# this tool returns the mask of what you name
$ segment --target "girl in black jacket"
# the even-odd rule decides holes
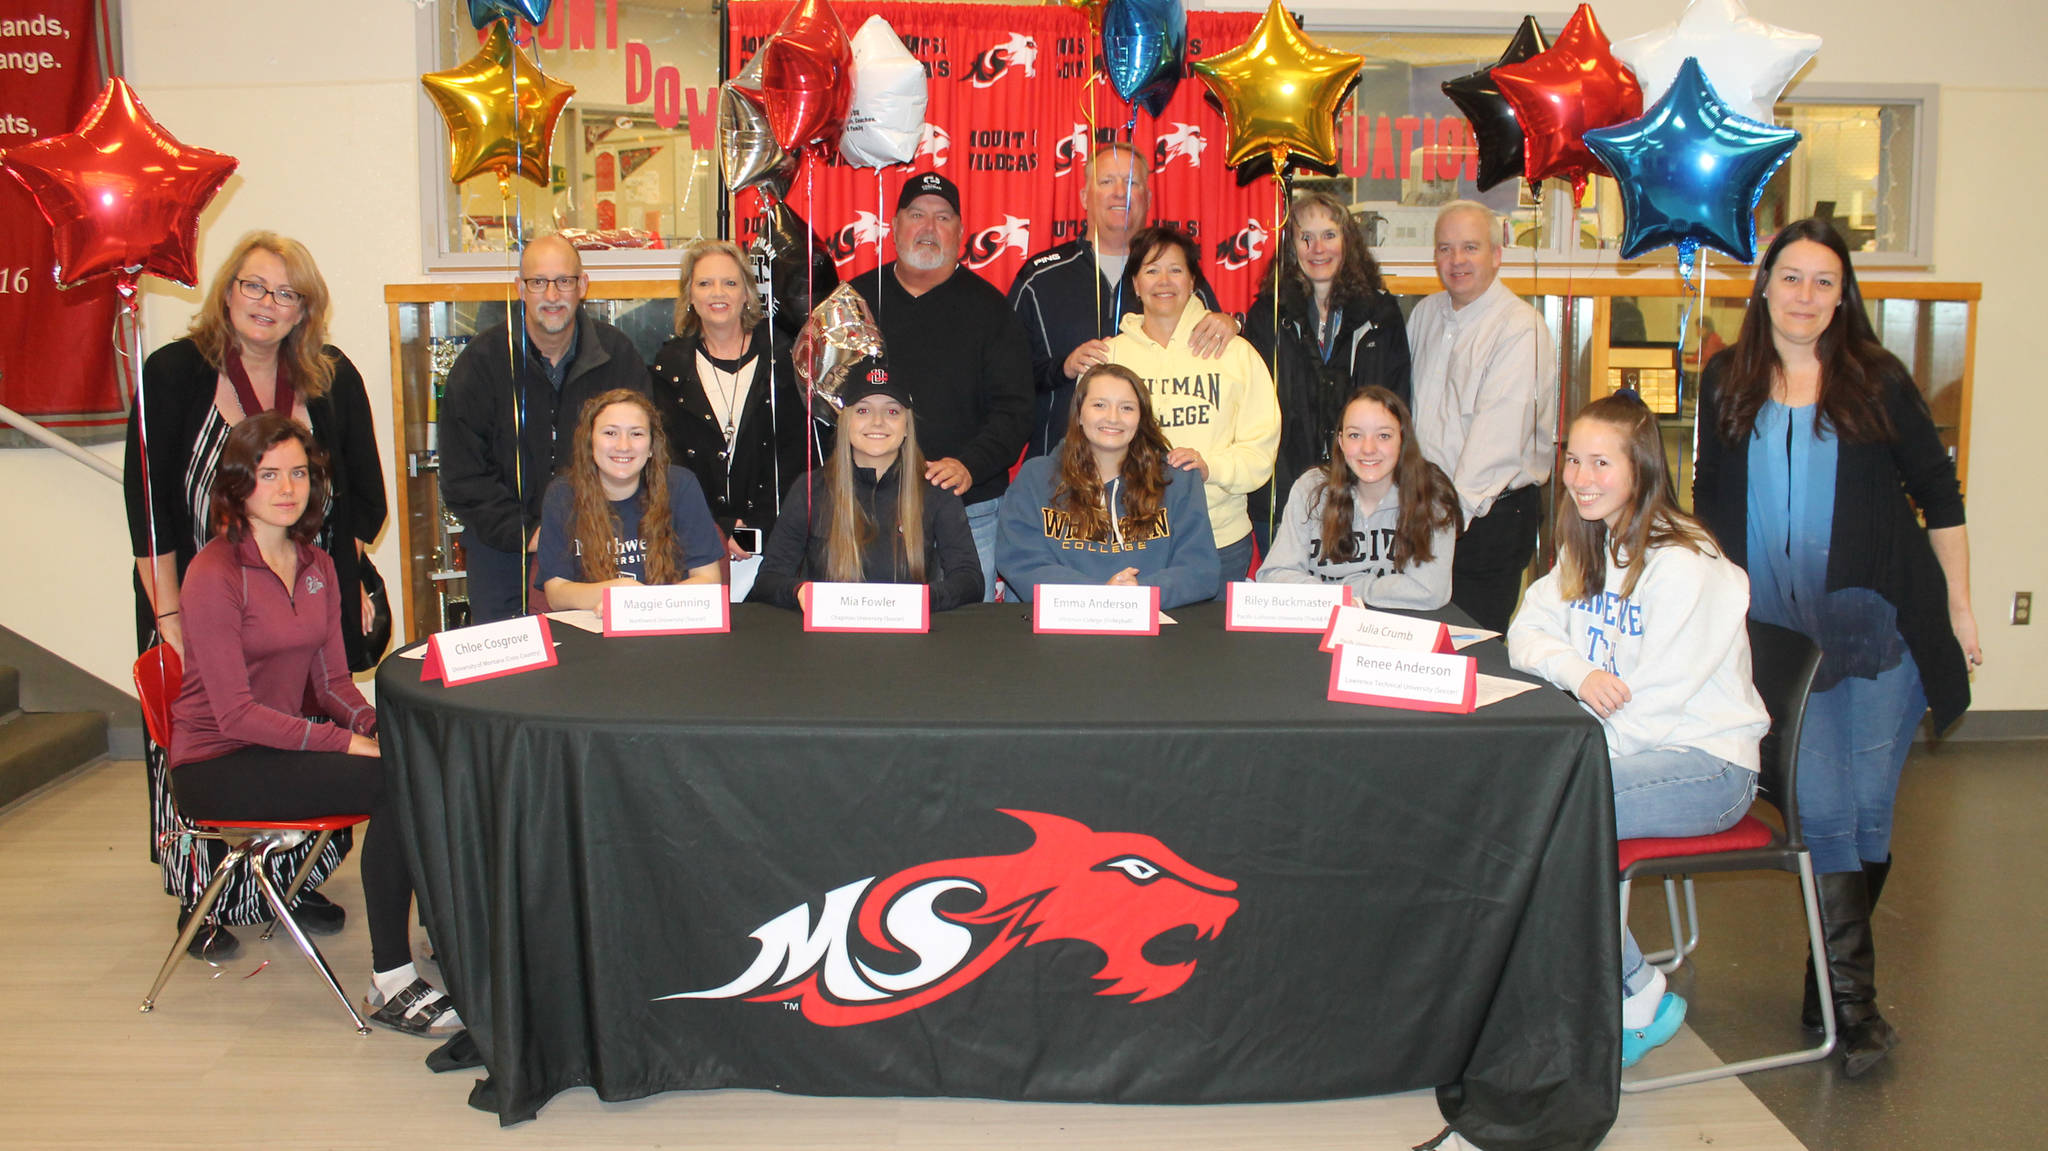
[[[802,589],[809,582],[928,583],[933,612],[980,601],[985,590],[981,566],[960,497],[924,479],[925,462],[918,448],[909,395],[876,360],[863,360],[852,366],[840,391],[842,402],[838,431],[827,462],[790,489],[748,600],[799,609]]]
[[[1403,317],[1395,297],[1388,292],[1361,229],[1344,204],[1326,193],[1312,192],[1295,197],[1264,288],[1247,313],[1243,335],[1267,360],[1274,376],[1283,422],[1272,484],[1251,495],[1248,508],[1262,555],[1268,549],[1279,506],[1299,475],[1326,462],[1346,400],[1360,388],[1379,385],[1409,403],[1411,362]]]

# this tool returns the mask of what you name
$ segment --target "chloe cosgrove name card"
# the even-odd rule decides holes
[[[1076,585],[1043,584],[1035,586],[1032,605],[1035,634],[1158,635],[1161,621],[1159,588],[1140,586]]]
[[[721,633],[730,631],[730,602],[725,584],[698,584],[692,585],[616,586],[605,588],[600,613],[605,637]]]
[[[929,631],[930,611],[930,586],[922,584],[847,583],[813,582],[806,585],[807,591],[804,597],[804,626],[806,631],[852,632],[925,633]]]
[[[430,637],[421,677],[423,682],[440,679],[450,687],[556,665],[557,660],[547,618],[537,615],[520,617],[436,633]]]
[[[1226,630],[1327,634],[1337,608],[1354,603],[1350,588],[1342,584],[1315,585],[1235,581],[1228,584],[1225,622]]]

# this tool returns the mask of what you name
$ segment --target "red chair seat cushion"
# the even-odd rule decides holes
[[[250,829],[317,832],[337,831],[366,822],[370,818],[367,814],[357,815],[339,815],[306,820],[289,821],[283,820],[197,820],[189,821],[196,827],[209,830],[228,829]]]
[[[1746,815],[1734,826],[1724,831],[1707,836],[1667,838],[1643,838],[1624,840],[1618,842],[1619,869],[1624,870],[1642,860],[1709,854],[1766,847],[1774,843],[1774,833],[1771,827],[1752,815]]]

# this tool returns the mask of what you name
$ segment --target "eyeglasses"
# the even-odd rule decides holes
[[[560,293],[566,295],[578,286],[581,277],[564,275],[552,277],[524,277],[520,280],[527,290],[535,294],[543,294],[551,285]]]
[[[296,307],[303,302],[303,294],[288,287],[271,288],[259,281],[248,279],[237,279],[236,283],[241,294],[246,298],[253,301],[260,301],[268,297],[281,307],[290,308]]]

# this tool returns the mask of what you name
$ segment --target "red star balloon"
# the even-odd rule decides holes
[[[474,57],[455,69],[423,74],[420,80],[445,121],[450,147],[449,177],[457,185],[485,170],[496,172],[500,180],[507,180],[515,172],[545,188],[551,183],[550,159],[556,122],[576,88],[545,75],[527,54],[514,44],[503,21],[493,23],[485,44]]]
[[[853,91],[853,57],[850,38],[838,16],[826,0],[801,0],[762,48],[761,91],[771,127],[778,142],[792,155],[813,144],[831,146],[838,141]]]
[[[1584,132],[1636,119],[1643,111],[1642,92],[1634,75],[1615,57],[1589,6],[1582,3],[1549,49],[1521,63],[1497,66],[1491,72],[1502,96],[1513,106],[1525,139],[1525,178],[1532,182],[1554,177],[1569,179],[1576,200],[1582,200],[1588,173],[1609,174],[1583,142]]]
[[[56,283],[68,288],[97,275],[114,273],[127,289],[144,272],[191,286],[196,283],[195,251],[198,216],[238,164],[234,157],[180,143],[149,114],[125,79],[111,79],[75,130],[9,149],[0,155],[0,164],[26,188],[52,229]]]

